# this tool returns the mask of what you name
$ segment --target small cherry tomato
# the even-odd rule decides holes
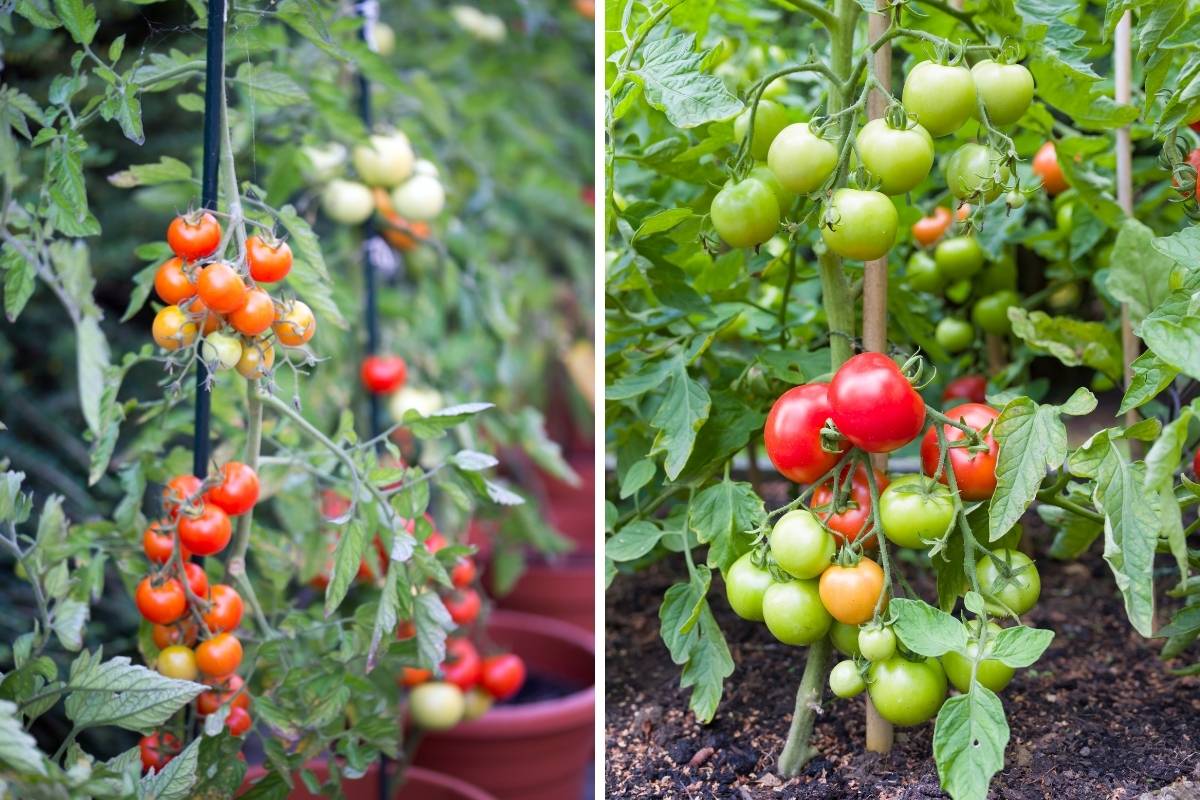
[[[169,305],[175,305],[195,294],[196,288],[183,269],[184,262],[177,257],[165,261],[156,272],[154,285],[156,293],[161,300]]]
[[[225,724],[231,735],[236,737],[240,736],[249,730],[252,724],[252,719],[250,714],[245,708],[234,706],[229,712],[225,720]]]
[[[165,625],[175,622],[186,612],[187,604],[186,596],[181,584],[174,578],[170,578],[156,585],[151,577],[147,576],[138,585],[135,595],[135,602],[141,615],[150,622]]]
[[[228,318],[229,324],[240,333],[247,336],[255,336],[268,330],[274,321],[275,317],[275,310],[274,303],[269,294],[260,288],[253,288],[246,292],[244,301],[241,307],[231,312]]]
[[[170,645],[160,652],[155,663],[156,670],[165,677],[185,681],[194,681],[198,675],[198,670],[196,656],[191,648],[183,645]]]
[[[182,750],[179,739],[169,732],[157,732],[150,735],[142,737],[139,742],[139,748],[141,761],[144,772],[154,771],[159,772]]]
[[[233,674],[241,663],[243,656],[243,649],[239,640],[230,633],[222,632],[200,643],[195,650],[198,667],[207,678],[222,678]]]
[[[922,218],[912,225],[912,231],[913,239],[923,247],[929,247],[938,241],[950,227],[952,220],[952,216],[949,210],[942,206],[937,206],[931,215]]]
[[[212,586],[209,611],[203,614],[204,623],[213,633],[228,632],[237,628],[242,619],[244,611],[244,603],[239,593],[231,586],[224,584],[216,584]]]
[[[453,621],[460,626],[471,625],[477,618],[482,606],[480,595],[472,588],[458,590],[443,598],[443,602]]]
[[[144,530],[143,536],[143,550],[148,559],[154,563],[163,564],[167,563],[173,555],[175,544],[175,537],[172,532],[162,531],[162,522],[154,522]],[[180,556],[183,561],[187,561],[191,557],[186,548],[181,548]]]
[[[261,339],[243,342],[241,356],[236,366],[237,371],[245,378],[249,380],[256,380],[265,377],[270,371],[274,362],[274,350],[269,342]]]
[[[201,479],[192,475],[180,475],[171,479],[163,489],[163,501],[164,509],[171,520],[177,517],[181,508],[185,506],[190,500],[199,499],[198,495],[202,485]]]
[[[867,625],[860,628],[858,636],[859,649],[864,659],[873,662],[882,661],[890,658],[896,653],[897,645],[897,638],[891,627],[875,625]]]
[[[753,621],[763,621],[763,598],[768,587],[774,582],[769,571],[754,563],[754,552],[747,552],[737,559],[726,572],[724,577],[727,599],[733,611],[741,618]]]
[[[411,667],[406,666],[402,668],[401,683],[404,686],[410,688],[419,685],[428,681],[432,678],[432,672],[427,669]]]
[[[260,283],[274,283],[286,277],[292,267],[293,256],[290,246],[284,241],[268,241],[258,236],[249,236],[246,242],[248,269],[253,280]]]
[[[277,317],[272,327],[280,343],[288,347],[298,347],[308,342],[316,332],[316,321],[312,311],[306,304],[301,301],[295,300],[287,307],[282,315]]]
[[[205,496],[205,501],[216,506],[232,517],[241,515],[253,508],[259,497],[259,482],[256,472],[249,466],[241,462],[229,461],[221,468],[222,478],[220,483],[209,490]]]
[[[248,709],[250,704],[250,695],[244,688],[244,681],[239,675],[233,674],[222,680],[209,679],[204,682],[214,688],[210,691],[204,692],[196,698],[196,711],[202,717],[216,712],[223,705],[230,704],[234,707]]]
[[[1039,149],[1033,158],[1031,165],[1033,172],[1041,178],[1043,187],[1049,196],[1056,195],[1067,189],[1069,185],[1066,181],[1057,157],[1056,148],[1053,141],[1047,141]]]
[[[506,700],[516,694],[523,684],[526,676],[526,669],[524,661],[516,654],[509,653],[489,657],[483,660],[481,683],[488,693],[498,701]]]
[[[190,262],[213,254],[219,245],[221,236],[221,228],[215,216],[208,212],[194,212],[190,214],[177,216],[169,225],[167,233],[167,241],[172,250],[178,257]]]
[[[871,518],[871,501],[870,486],[864,469],[860,464],[853,473],[849,495],[846,499],[846,507],[839,511],[833,508],[835,499],[831,482],[823,484],[815,490],[810,500],[810,505],[814,512],[830,529],[838,540],[852,542],[865,532]],[[877,491],[882,492],[888,487],[888,477],[877,468],[874,472]],[[841,480],[846,481],[845,472]]]
[[[197,514],[185,514],[180,517],[178,527],[180,541],[189,551],[198,556],[209,556],[220,552],[227,546],[232,535],[232,526],[228,515],[220,508],[213,504],[204,504]]]
[[[458,588],[464,588],[470,586],[475,580],[477,576],[477,567],[475,561],[469,557],[465,557],[457,560],[451,571],[451,580],[454,586]]]
[[[407,374],[407,366],[405,361],[402,357],[394,355],[370,355],[363,360],[360,372],[360,376],[365,389],[374,394],[386,394],[398,390],[404,385]]]
[[[241,276],[227,263],[218,261],[207,265],[199,271],[197,279],[197,294],[208,309],[221,314],[228,314],[241,308],[245,303],[248,290]]]
[[[187,312],[189,320],[200,328],[201,332],[206,335],[213,333],[222,327],[223,321],[220,315],[210,310],[199,296],[195,296],[188,301]]]
[[[177,305],[168,305],[161,309],[156,315],[152,324],[152,338],[163,350],[174,351],[190,345],[195,341],[197,334],[197,327]]]
[[[862,693],[867,686],[855,662],[851,660],[843,660],[836,664],[830,672],[829,681],[830,689],[837,697],[845,699],[854,697]]]
[[[195,623],[189,617],[170,625],[156,624],[152,625],[152,638],[156,646],[161,650],[173,645],[183,644],[190,647],[196,643],[198,631]]]
[[[193,595],[198,598],[203,599],[207,598],[209,591],[209,583],[207,575],[204,569],[198,564],[189,562],[184,564],[184,569],[188,585]]]
[[[446,659],[440,666],[442,679],[457,686],[464,691],[478,684],[482,675],[482,662],[476,648],[470,640],[459,637],[448,637],[446,641]]]
[[[451,683],[436,681],[431,681],[417,686],[412,689],[409,696],[409,710],[415,725],[421,729],[438,731],[450,729],[462,721],[466,710],[463,690]]]

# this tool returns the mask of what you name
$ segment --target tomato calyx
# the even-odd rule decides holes
[[[885,122],[890,129],[904,131],[911,129],[915,123],[910,116],[908,112],[900,102],[894,100],[889,105],[885,112],[884,117]]]

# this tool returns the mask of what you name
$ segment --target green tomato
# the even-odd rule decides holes
[[[914,290],[935,294],[941,291],[946,283],[944,277],[938,269],[935,259],[923,251],[913,251],[908,261],[905,273],[906,283]]]
[[[818,640],[827,633],[832,622],[832,617],[822,604],[816,580],[797,580],[780,583],[772,583],[765,592],[763,600],[764,621],[772,634],[783,643],[793,645],[808,645]]]
[[[872,662],[884,661],[895,655],[897,647],[896,635],[890,627],[875,625],[866,625],[860,628],[858,636],[859,647],[863,657]]]
[[[952,355],[965,351],[973,344],[975,335],[973,326],[965,320],[954,317],[944,317],[937,325],[935,331],[935,337],[939,345]]]
[[[1008,192],[1005,197],[1005,202],[1008,208],[1012,210],[1020,209],[1026,205],[1027,199],[1021,191],[1015,189]]]
[[[820,188],[832,174],[838,160],[838,150],[834,143],[813,133],[807,123],[794,123],[781,130],[772,143],[767,155],[767,163],[786,189],[799,194],[808,194]]]
[[[922,548],[932,541],[943,537],[950,528],[955,518],[955,504],[948,486],[915,474],[903,476],[892,481],[880,496],[880,520],[885,537],[900,547]]]
[[[1009,125],[1022,117],[1032,101],[1034,92],[1034,80],[1029,70],[1020,64],[1005,65],[986,59],[975,64],[970,71],[979,95],[982,100],[990,122],[996,126]]]
[[[1029,557],[1017,550],[1006,549],[989,552],[976,563],[976,576],[986,601],[987,612],[995,616],[1003,616],[1012,613],[1019,615],[1027,612],[1035,605],[1040,595],[1040,577],[1036,567]],[[1006,571],[1010,575],[1006,580],[1003,576]]]
[[[1056,211],[1055,219],[1057,228],[1059,232],[1065,235],[1069,235],[1073,228],[1073,215],[1075,204],[1069,201],[1060,204]]]
[[[830,628],[830,637],[836,649],[844,655],[853,658],[861,656],[858,643],[858,626],[840,622],[835,620]]]
[[[905,79],[902,96],[903,105],[929,133],[933,137],[941,137],[955,132],[969,119],[976,108],[976,88],[970,72],[965,66],[949,66],[927,61],[918,64],[910,71]]]
[[[764,89],[762,95],[764,99],[776,99],[785,96],[788,92],[789,88],[785,77],[780,77],[770,82]]]
[[[1114,243],[1109,243],[1093,251],[1093,264],[1096,269],[1104,269],[1110,267],[1112,253],[1114,248]]]
[[[850,660],[843,660],[836,664],[830,672],[829,683],[831,691],[839,698],[847,699],[855,697],[862,693],[866,687],[862,675],[854,661]]]
[[[947,682],[945,673],[938,659],[910,661],[899,654],[885,661],[871,663],[868,673],[868,693],[880,716],[894,725],[903,727],[921,724],[935,716],[945,699],[947,691]]]
[[[1063,285],[1054,290],[1047,298],[1047,303],[1052,310],[1059,311],[1064,311],[1075,307],[1079,302],[1081,298],[1081,290],[1079,284],[1075,282],[1071,282]]]
[[[945,162],[944,169],[947,186],[951,193],[961,200],[975,200],[982,195],[988,202],[996,199],[1009,181],[1010,173],[1008,166],[1003,163],[999,154],[987,147],[969,142],[957,149]]]
[[[1016,292],[1009,290],[1004,290],[985,296],[977,301],[972,310],[972,319],[976,325],[988,333],[995,335],[1006,335],[1011,329],[1011,322],[1008,317],[1008,308],[1019,305],[1020,299]]]
[[[787,113],[783,107],[773,101],[764,99],[759,102],[754,121],[754,133],[750,148],[751,156],[758,161],[766,158],[771,145],[776,136],[788,125]],[[736,119],[734,125],[734,139],[740,143],[744,140],[749,130],[752,107],[747,107]]]
[[[721,238],[732,247],[750,247],[759,245],[771,238],[778,230],[781,215],[778,202],[770,188],[760,181],[752,179],[746,179],[736,183],[729,183],[714,197],[710,209],[710,215],[714,226]]]
[[[830,202],[829,213],[832,226],[822,225],[821,234],[826,246],[834,253],[844,258],[866,261],[877,259],[886,255],[895,241],[898,223],[898,215],[894,206],[887,196],[879,192],[843,188],[835,191]]]
[[[409,701],[409,710],[415,725],[421,729],[439,731],[450,729],[462,721],[466,712],[466,702],[462,690],[451,682],[431,681],[414,687],[410,690]]]
[[[836,552],[836,545],[832,536],[808,509],[796,509],[787,513],[776,522],[769,537],[771,553],[777,563],[784,571],[797,578],[810,579],[818,577],[830,564]]]
[[[882,181],[881,192],[890,195],[904,194],[915,187],[928,176],[933,164],[934,152],[932,138],[924,128],[916,124],[904,130],[890,128],[884,119],[880,118],[868,122],[857,135],[857,149],[865,167]]]
[[[725,583],[728,602],[735,613],[743,619],[762,622],[763,618],[763,595],[772,582],[770,572],[755,565],[752,552],[748,552],[739,557],[728,570],[725,576]]]
[[[941,240],[935,249],[934,258],[940,273],[949,281],[957,281],[970,278],[982,269],[984,258],[983,250],[974,236],[958,236]]]
[[[786,213],[796,201],[796,195],[786,189],[766,164],[757,164],[750,172],[747,178],[760,181],[770,189],[776,198],[781,214]]]
[[[948,299],[955,303],[962,304],[970,295],[973,287],[970,280],[965,279],[957,281],[946,288],[945,295]]]
[[[966,656],[953,651],[945,653],[940,659],[950,682],[955,688],[964,693],[969,691],[972,665],[978,653],[978,641],[973,638],[968,641]],[[999,693],[1010,683],[1015,674],[1015,669],[998,660],[985,658],[979,664],[976,670],[976,678],[979,683],[994,692]],[[985,655],[989,654],[992,650],[995,637],[1002,629],[998,624],[988,622],[988,639],[985,645]]]
[[[1017,287],[1017,269],[1015,261],[1010,254],[1004,254],[1000,261],[986,265],[983,271],[973,283],[980,296],[1003,290],[1015,291]]]

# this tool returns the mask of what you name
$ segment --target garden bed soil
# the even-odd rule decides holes
[[[777,643],[763,625],[739,620],[728,607],[719,576],[709,597],[736,665],[713,723],[702,727],[687,709],[687,694],[678,688],[679,672],[659,639],[658,605],[674,576],[661,564],[635,577],[619,576],[606,597],[606,796],[616,798],[802,798],[806,800],[911,800],[943,797],[931,753],[932,724],[896,731],[896,744],[886,756],[864,752],[864,700],[836,701],[827,693],[812,743],[819,752],[798,778],[784,781],[773,773],[787,730],[807,650]],[[1011,728],[1005,769],[994,779],[990,796],[1002,800],[1087,800],[1174,796],[1200,780],[1200,678],[1171,676],[1157,654],[1162,642],[1142,640],[1130,627],[1098,542],[1080,562],[1062,563],[1039,556],[1043,596],[1025,623],[1055,630],[1055,639],[1039,662],[1019,674],[1002,695]],[[1049,533],[1026,521],[1036,550],[1044,549]],[[932,595],[927,574],[915,583],[926,598]]]

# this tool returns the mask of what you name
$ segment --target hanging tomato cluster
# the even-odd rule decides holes
[[[446,639],[446,657],[436,671],[413,667],[404,667],[398,682],[410,689],[409,709],[413,723],[423,730],[444,730],[481,716],[496,702],[507,700],[517,693],[525,681],[526,669],[523,659],[514,653],[503,653],[482,657],[477,646],[467,635],[467,630],[460,630],[460,634]],[[482,597],[474,586],[478,573],[474,560],[465,556],[457,559],[449,572],[453,589],[442,592],[442,602],[458,629],[470,629],[478,620],[482,607]],[[448,545],[446,538],[436,530],[425,539],[424,547],[433,555]],[[412,638],[416,633],[412,622],[404,622],[398,627],[397,637],[402,640]]]
[[[153,667],[166,677],[192,681],[201,679],[212,688],[196,699],[196,712],[203,717],[227,705],[226,726],[235,737],[250,728],[249,697],[236,671],[242,662],[242,645],[233,632],[239,627],[245,607],[237,590],[226,584],[211,584],[203,567],[190,561],[192,555],[211,556],[225,550],[232,536],[232,518],[249,512],[258,501],[259,483],[256,473],[245,464],[230,461],[216,475],[204,481],[190,474],[173,477],[163,490],[163,517],[146,528],[142,537],[143,550],[153,569],[138,585],[134,597],[139,612],[152,626],[152,638],[159,651]],[[160,768],[179,751],[179,741],[169,733],[159,732],[142,740],[143,768]]]
[[[840,651],[861,660],[839,663],[829,678],[835,694],[848,698],[867,687],[881,716],[896,725],[914,725],[934,717],[946,696],[947,678],[964,692],[970,681],[970,662],[952,653],[940,660],[924,659],[898,651],[896,638],[886,621],[890,577],[863,549],[878,548],[880,535],[897,546],[924,550],[945,539],[953,529],[963,502],[987,501],[995,491],[998,445],[990,430],[999,413],[984,403],[966,402],[942,414],[929,410],[903,370],[889,356],[865,352],[846,361],[828,384],[812,383],[791,388],[776,401],[765,422],[765,448],[774,466],[789,480],[809,485],[807,506],[793,502],[759,545],[736,560],[726,574],[726,593],[733,611],[745,619],[764,622],[774,636],[788,645],[809,645],[829,634]],[[976,561],[976,575],[990,614],[1000,617],[1024,614],[1036,603],[1041,583],[1032,560],[1000,541]],[[920,437],[921,473],[892,477],[867,466],[868,454],[893,452]],[[1012,678],[1012,670],[997,661],[985,660],[980,680],[997,692]],[[972,396],[983,388],[973,384],[957,391]]]
[[[154,283],[156,294],[166,305],[157,313],[152,328],[154,341],[169,352],[194,346],[200,336],[200,355],[213,371],[236,368],[240,374],[251,381],[269,375],[275,360],[274,344],[292,348],[304,346],[316,332],[316,320],[311,308],[298,299],[274,299],[260,284],[276,283],[288,275],[294,259],[289,245],[269,235],[247,237],[244,264],[233,265],[220,257],[222,230],[215,216],[209,212],[195,212],[176,217],[168,227],[167,240],[175,256],[158,267]]]

